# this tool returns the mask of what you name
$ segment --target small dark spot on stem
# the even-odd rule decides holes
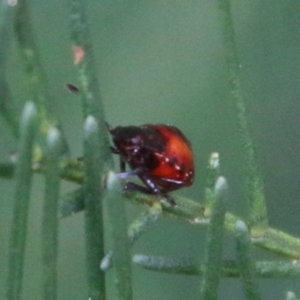
[[[75,93],[73,94],[78,94],[79,92],[79,90],[75,85],[68,83],[67,82],[66,86],[70,92]]]

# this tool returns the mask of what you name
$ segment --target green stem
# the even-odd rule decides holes
[[[12,39],[13,30],[12,25],[12,20],[14,8],[8,5],[8,2],[4,0],[0,0],[0,63],[0,111],[9,125],[11,129],[14,136],[18,138],[18,114],[14,102],[13,102],[11,93],[5,76],[7,59],[9,52]]]
[[[170,257],[156,256],[141,254],[135,254],[132,261],[139,266],[148,270],[159,272],[162,272],[174,274],[193,275],[203,276],[205,268],[205,264],[201,264],[195,259],[187,257]],[[255,278],[275,278],[279,279],[298,278],[300,277],[300,262],[290,261],[258,261],[254,263]],[[221,276],[225,278],[241,278],[241,273],[238,262],[231,260],[223,260],[221,263]]]
[[[213,152],[215,153],[212,153],[209,159],[209,163],[207,169],[206,181],[205,190],[205,215],[210,216],[212,207],[214,205],[215,199],[215,183],[217,179],[220,175],[220,168],[219,155],[217,152]]]
[[[57,268],[58,234],[58,220],[57,213],[60,184],[59,169],[59,159],[60,159],[62,143],[60,133],[55,127],[49,130],[47,142],[46,157],[46,168],[45,199],[43,212],[42,231],[42,252],[43,274],[43,300],[53,300],[57,299]]]
[[[108,194],[105,200],[107,202],[112,231],[113,245],[113,252],[114,254],[112,259],[115,270],[115,281],[117,292],[117,300],[132,300],[132,281],[131,268],[130,247],[130,243],[127,234],[127,224],[124,199],[123,197],[120,184],[115,174],[110,171],[107,182]]]
[[[258,246],[273,253],[275,253],[288,258],[296,259],[300,259],[300,239],[299,239],[284,232],[270,227],[269,226],[262,237],[258,238],[252,238],[253,245]],[[165,216],[179,218],[195,225],[207,225],[210,220],[206,217],[204,208],[199,204],[192,200],[174,195],[174,199],[178,205],[174,207],[162,202],[161,203],[162,211]],[[159,200],[156,196],[151,196],[136,192],[132,192],[124,195],[127,200],[134,203],[138,203],[142,205],[147,205],[151,206]],[[237,220],[241,220],[241,217],[228,212],[225,214],[225,222],[224,226],[228,233],[235,233],[235,224]],[[78,193],[78,197],[71,198],[65,205],[63,203],[62,207],[67,206],[84,208],[83,199]],[[69,211],[66,216],[70,215],[73,211]]]
[[[23,111],[20,129],[19,157],[16,166],[15,178],[16,178],[15,198],[12,227],[9,252],[8,269],[8,275],[6,297],[7,300],[19,300],[20,298],[22,283],[23,268],[25,252],[25,244],[27,232],[27,223],[30,195],[32,176],[32,170],[31,170],[33,146],[34,138],[36,130],[36,111],[33,103],[27,103]]]
[[[216,182],[215,187],[215,197],[214,202],[212,206],[212,211],[209,225],[208,226],[207,240],[205,264],[205,268],[202,282],[201,291],[202,299],[206,300],[210,300],[217,299],[218,295],[218,288],[219,280],[221,269],[222,253],[223,243],[223,235],[225,215],[224,195],[227,188],[227,183],[223,177],[219,177]]]
[[[268,250],[273,253],[276,253],[287,257],[296,259],[300,259],[300,255],[299,251],[300,247],[300,239],[294,237],[282,231],[269,227],[261,238],[252,237],[252,243],[255,245]]]
[[[156,222],[161,215],[162,211],[161,206],[159,203],[157,205],[153,205],[153,206],[149,208],[149,210],[141,214],[130,226],[128,230],[128,237],[131,244],[132,246],[138,238],[152,225]]]
[[[204,264],[200,264],[197,260],[187,257],[170,257],[156,256],[141,254],[135,254],[133,258],[133,262],[139,266],[148,270],[175,274],[196,275],[203,275],[205,267]],[[225,269],[225,275],[229,275],[227,268],[223,262],[222,268]]]
[[[70,14],[70,26],[72,47],[74,58],[74,63],[77,68],[78,72],[81,89],[82,103],[83,112],[85,118],[90,115],[96,118],[99,128],[100,147],[98,150],[102,156],[102,161],[106,165],[102,166],[108,170],[112,167],[112,157],[110,149],[107,130],[105,120],[104,108],[101,97],[99,87],[96,71],[96,61],[94,56],[92,42],[87,19],[87,3],[83,0],[69,0]]]
[[[252,243],[257,246],[269,251],[291,259],[300,259],[300,239],[299,239],[284,232],[270,227],[268,227],[262,236],[258,238],[252,237]],[[198,203],[190,199],[173,195],[178,206],[171,206],[161,201],[162,211],[165,216],[179,218],[195,225],[206,225],[210,222],[205,213],[205,208]],[[62,159],[60,166],[60,177],[71,182],[82,184],[84,178],[83,163],[76,160]],[[83,195],[78,190],[72,198],[71,193],[65,196],[66,200],[61,206],[64,217],[68,216],[84,209],[84,200]],[[147,195],[136,192],[125,193],[125,199],[133,203],[151,206],[159,201],[158,196]],[[235,223],[242,218],[227,211],[225,218],[225,229],[230,233],[235,233]],[[0,163],[0,177],[5,178],[12,178],[15,170],[15,163],[9,162],[7,163]],[[45,173],[45,166],[37,163],[32,170],[38,173]]]
[[[162,212],[160,203],[152,207],[146,212],[142,213],[130,226],[128,230],[128,237],[130,245],[131,247],[138,239],[150,226],[156,222],[161,215]],[[102,270],[106,270],[112,267],[112,262],[113,252],[109,251],[105,256],[102,261],[101,264],[101,268]]]
[[[84,180],[84,172],[83,163],[79,161],[66,158],[62,158],[59,164],[60,170],[60,176],[61,178],[73,183],[82,184]],[[13,178],[15,170],[15,163],[11,161],[12,162],[8,162],[0,163],[0,177],[5,178]],[[46,172],[45,164],[41,160],[40,162],[40,156],[37,161],[34,157],[33,159],[32,170],[37,173],[41,174],[45,174]]]
[[[160,201],[160,198],[154,195],[149,195],[138,192],[129,192],[124,194],[125,198],[131,202],[151,206],[158,202],[160,202],[162,209],[165,214],[186,220],[192,223],[201,223],[207,224],[209,220],[204,213],[205,209],[203,206],[196,202],[187,198],[174,195],[172,195],[177,204],[176,206],[168,205],[170,204],[164,201]]]
[[[51,114],[54,100],[50,96],[47,83],[46,75],[40,61],[38,48],[35,42],[34,34],[31,22],[32,19],[30,13],[27,0],[19,0],[16,9],[14,24],[17,39],[25,68],[26,76],[29,90],[37,109],[37,113],[39,121],[40,131],[44,139],[46,137],[50,128],[54,126],[58,126]],[[69,150],[65,137],[62,131],[63,147],[63,152],[68,154]]]
[[[102,176],[103,172],[101,167],[99,168],[103,164],[99,150],[100,143],[99,136],[99,130],[97,122],[94,117],[91,116],[86,119],[85,128],[84,159],[85,163],[85,178],[84,189],[85,223],[86,248],[87,272],[89,291],[89,297],[94,300],[105,300],[105,274],[99,267],[99,262],[104,256],[104,240],[103,217],[102,205],[104,194],[102,183]]]
[[[252,262],[250,251],[251,249],[251,244],[250,235],[246,225],[243,221],[236,221],[236,234],[235,232],[236,239],[236,248],[237,256],[239,263],[240,270],[241,276],[241,281],[242,279],[246,299],[251,300],[257,300],[261,299],[259,292],[258,286],[255,280],[256,275],[255,270],[254,262]]]
[[[19,134],[18,133],[18,115],[12,96],[9,86],[4,75],[5,74],[0,74],[0,111],[4,117],[10,128],[12,133],[15,138],[18,138]],[[1,40],[0,43],[1,45]],[[1,53],[1,48],[0,51]]]
[[[51,125],[51,122],[47,110],[48,101],[46,101],[46,91],[45,74],[40,62],[38,49],[35,42],[33,30],[31,22],[32,19],[29,10],[27,0],[20,0],[16,6],[15,23],[15,31],[21,54],[24,63],[29,89],[38,111],[38,115],[42,131],[45,137],[46,136]]]
[[[237,121],[244,157],[246,169],[246,189],[249,208],[249,224],[252,229],[252,233],[258,236],[262,234],[268,225],[267,213],[262,176],[257,161],[253,141],[251,137],[246,116],[246,112],[245,103],[240,80],[240,65],[238,57],[238,53],[235,40],[234,28],[231,13],[230,0],[218,0],[220,25],[222,30],[223,44],[228,73],[231,94],[231,98],[236,108]]]

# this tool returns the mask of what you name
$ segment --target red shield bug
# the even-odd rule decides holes
[[[139,126],[118,126],[114,128],[108,127],[110,133],[114,144],[112,148],[113,152],[120,155],[121,165],[121,173],[118,175],[122,178],[126,178],[133,175],[137,175],[145,185],[145,187],[129,182],[124,186],[124,190],[132,189],[164,196],[172,205],[176,204],[174,200],[168,193],[182,187],[193,185],[194,175],[194,159],[191,144],[180,130],[174,126],[159,124],[146,124]],[[130,167],[132,171],[125,172],[125,166],[126,162]]]

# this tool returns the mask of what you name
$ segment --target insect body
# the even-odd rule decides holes
[[[194,178],[194,161],[193,154],[190,143],[180,130],[174,126],[159,124],[146,124],[141,126],[130,126],[109,128],[115,148],[112,148],[113,152],[119,154],[121,158],[121,171],[124,173],[120,173],[121,177],[127,177],[133,175],[137,175],[144,183],[146,187],[139,186],[131,182],[124,186],[125,189],[132,188],[149,193],[160,194],[164,196],[174,205],[175,202],[167,193],[185,186],[192,185]],[[125,162],[130,166],[131,171],[125,172]]]

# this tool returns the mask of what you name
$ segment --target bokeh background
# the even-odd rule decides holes
[[[113,126],[161,122],[178,126],[192,142],[197,166],[195,185],[177,192],[200,202],[203,192],[207,159],[212,151],[219,151],[221,158],[222,172],[229,182],[229,210],[244,215],[242,151],[239,144],[233,107],[228,92],[227,76],[218,18],[217,1],[173,0],[138,1],[134,0],[89,0],[88,4],[90,28],[92,32],[97,69],[107,121]],[[299,121],[300,117],[300,2],[295,0],[276,0],[260,1],[232,0],[232,12],[241,67],[242,83],[246,101],[248,118],[264,178],[270,226],[300,237],[300,159],[299,155],[300,137]],[[65,87],[66,82],[78,85],[77,74],[73,64],[69,28],[69,12],[68,1],[45,1],[29,0],[36,40],[53,100],[53,111],[61,121],[71,147],[72,156],[76,157],[82,155],[83,118],[81,110],[80,97],[70,93]],[[79,213],[60,222],[59,251],[59,299],[83,300],[88,298],[85,279],[83,214]],[[205,239],[205,229],[173,219],[163,218],[144,235],[133,248],[131,252],[161,255],[177,255],[203,258]],[[145,300],[162,299],[185,300],[196,299],[200,288],[200,279],[194,276],[169,275],[150,272],[133,267],[134,299]],[[42,176],[35,175],[29,220],[23,299],[39,299],[41,270],[40,261],[40,239],[42,198],[44,181]],[[14,182],[0,179],[0,295],[4,295],[10,226],[12,214]],[[9,83],[20,113],[25,101],[31,100],[26,85],[25,75],[15,40],[10,51],[7,73]],[[263,299],[283,299],[285,292],[291,289],[300,295],[299,279],[287,280],[259,280]],[[219,291],[220,299],[244,299],[241,282],[235,279],[221,279]],[[16,149],[16,144],[4,119],[0,118],[0,145],[1,161],[7,160],[9,151]],[[231,236],[225,235],[224,258],[235,258],[234,242]],[[133,219],[143,208],[128,205],[129,220]],[[110,270],[106,281],[111,300],[115,297]],[[258,250],[254,254],[256,258],[273,259],[274,255]],[[64,182],[61,193],[74,189],[74,185]]]

